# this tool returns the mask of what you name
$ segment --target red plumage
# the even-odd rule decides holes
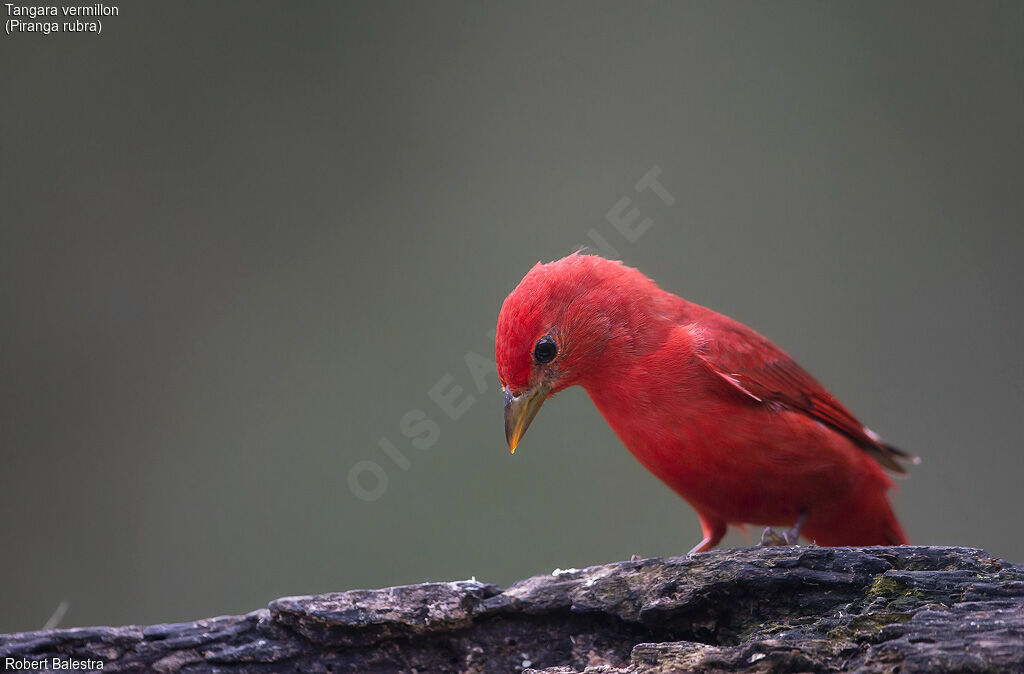
[[[790,526],[805,512],[803,536],[822,545],[887,545],[907,542],[886,496],[893,484],[882,468],[903,473],[899,460],[915,459],[883,442],[777,346],[741,323],[664,291],[637,270],[597,256],[575,254],[551,263],[536,265],[506,299],[499,315],[496,343],[497,370],[506,392],[506,432],[513,450],[544,399],[571,385],[582,385],[622,442],[643,465],[691,504],[698,513],[705,537],[694,551],[709,550],[719,542],[729,524]]]

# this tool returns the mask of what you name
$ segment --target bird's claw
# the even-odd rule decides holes
[[[793,527],[787,530],[777,532],[771,527],[766,527],[762,534],[759,546],[790,546],[797,545],[800,537],[801,530],[806,519],[806,511],[801,513]]]
[[[787,546],[796,545],[798,538],[798,533],[795,537],[790,529],[781,532],[777,532],[771,527],[766,527],[761,537],[759,545],[763,547],[774,546]]]

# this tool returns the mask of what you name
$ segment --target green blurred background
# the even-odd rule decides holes
[[[492,360],[494,324],[501,301],[531,265],[595,243],[592,231],[666,288],[744,321],[785,347],[871,427],[925,459],[894,498],[914,542],[981,546],[996,555],[1024,561],[1021,524],[1024,250],[1024,4],[1006,3],[438,3],[131,2],[105,21],[102,35],[0,35],[0,452],[0,631],[39,629],[63,599],[70,604],[63,626],[176,621],[256,609],[277,596],[471,577],[499,583],[561,567],[685,552],[701,537],[694,512],[631,459],[579,388],[548,404],[513,458],[504,445],[500,392],[491,373],[481,394],[464,358],[472,351]],[[654,224],[638,241],[629,243],[605,218],[624,197]],[[349,487],[350,469],[374,461],[389,481],[380,499],[360,500]],[[428,449],[412,448],[399,423],[413,409],[436,421],[440,439]],[[448,418],[428,393],[437,384],[474,396],[459,420]],[[671,207],[633,185],[654,166],[676,201]],[[389,440],[409,464],[403,470],[378,444]],[[736,532],[726,545],[750,542]]]

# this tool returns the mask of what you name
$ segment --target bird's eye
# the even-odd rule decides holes
[[[551,362],[557,354],[558,348],[554,339],[549,336],[545,336],[540,339],[535,346],[534,353],[534,360],[539,364],[545,364]]]

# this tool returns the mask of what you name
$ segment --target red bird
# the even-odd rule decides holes
[[[901,461],[918,460],[888,444],[860,422],[782,350],[751,329],[727,317],[662,290],[639,271],[597,256],[577,254],[533,267],[503,303],[497,325],[496,362],[505,397],[505,428],[508,445],[513,452],[546,398],[570,386],[581,385],[623,443],[642,464],[692,505],[699,517],[704,537],[691,553],[707,551],[721,542],[728,525],[768,525],[761,542],[795,543],[799,535],[825,546],[907,544],[906,538],[885,494],[894,485],[883,469],[905,474]],[[770,527],[793,526],[780,536]]]

